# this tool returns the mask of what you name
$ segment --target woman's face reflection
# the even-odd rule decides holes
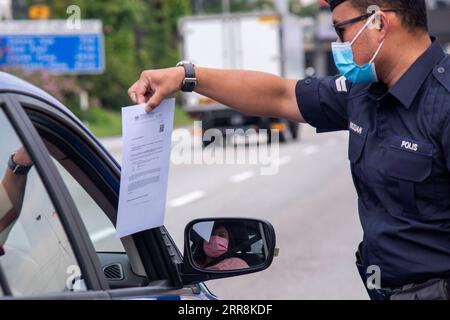
[[[219,226],[213,230],[212,235],[213,236],[218,236],[227,239],[229,242],[229,234],[227,230],[224,226]]]

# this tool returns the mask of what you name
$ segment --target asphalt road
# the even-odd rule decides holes
[[[356,197],[351,179],[347,157],[348,132],[317,135],[310,126],[302,126],[300,141],[280,145],[279,172],[275,175],[261,175],[261,165],[243,164],[214,165],[196,164],[171,165],[165,225],[178,245],[182,249],[184,226],[191,220],[202,217],[253,217],[267,220],[273,224],[277,237],[277,246],[280,250],[269,269],[259,273],[207,282],[208,287],[222,299],[368,299],[354,265],[354,252],[362,236],[357,210]],[[112,140],[105,140],[105,145],[120,162],[121,155],[120,144]]]

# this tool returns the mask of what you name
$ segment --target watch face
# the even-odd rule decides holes
[[[14,153],[9,159],[8,164],[9,168],[13,171],[14,174],[22,175],[26,175],[28,173],[32,166],[27,166],[16,164],[13,160]]]
[[[187,64],[190,64],[194,65],[191,61],[185,60],[180,61],[178,64],[177,62],[177,66],[183,66]]]
[[[16,165],[14,169],[13,168],[13,173],[16,174],[24,174],[26,171],[26,167],[24,167],[20,165]]]

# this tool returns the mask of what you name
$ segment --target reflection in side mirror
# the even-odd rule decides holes
[[[261,221],[242,219],[212,219],[205,220],[192,224],[188,231],[188,252],[195,267],[199,269],[221,271],[239,270],[259,267],[264,266],[273,255],[273,240],[267,231],[267,225]]]

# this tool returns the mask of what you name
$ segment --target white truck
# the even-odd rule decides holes
[[[266,72],[288,78],[299,79],[304,77],[305,61],[303,27],[301,18],[291,15],[282,15],[271,12],[262,13],[211,15],[185,17],[179,20],[179,29],[182,40],[182,53],[184,60],[190,60],[196,65],[204,67],[231,69],[242,69]],[[299,127],[297,123],[292,122],[282,119],[258,117],[241,114],[217,102],[196,93],[183,94],[183,109],[195,119],[202,120],[202,126],[204,131],[214,127],[224,131],[228,128],[256,129],[280,130],[280,142],[298,138]]]

